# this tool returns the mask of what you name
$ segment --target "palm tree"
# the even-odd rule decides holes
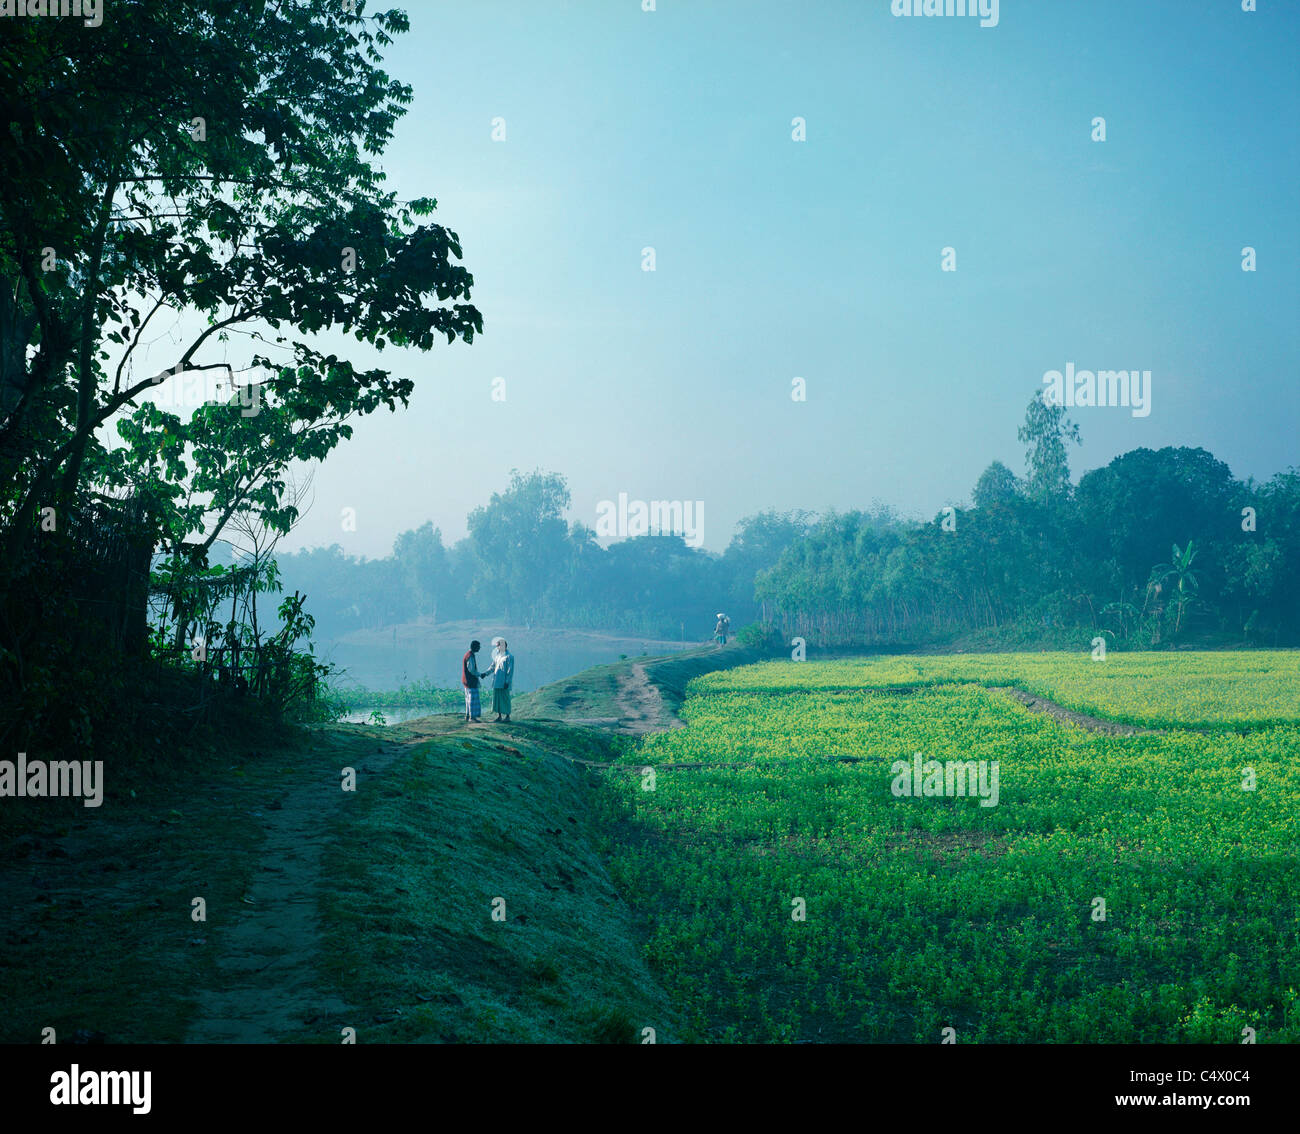
[[[1181,552],[1177,544],[1173,544],[1171,562],[1157,565],[1152,572],[1152,581],[1155,585],[1157,594],[1164,589],[1165,583],[1172,581],[1172,594],[1168,601],[1175,611],[1175,636],[1179,633],[1184,614],[1195,603],[1199,585],[1197,573],[1190,568],[1199,551],[1190,539]]]

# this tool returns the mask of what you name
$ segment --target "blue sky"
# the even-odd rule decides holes
[[[964,500],[991,459],[1024,471],[1016,430],[1047,369],[1150,369],[1153,409],[1142,419],[1122,407],[1076,409],[1085,444],[1070,453],[1075,476],[1137,446],[1204,446],[1240,475],[1264,479],[1300,459],[1300,224],[1297,220],[1300,4],[1269,0],[1245,14],[1237,0],[1002,0],[996,28],[968,18],[894,18],[888,1],[659,0],[653,13],[636,0],[478,0],[474,3],[410,2],[411,32],[388,49],[389,74],[413,84],[416,98],[381,165],[400,196],[437,196],[439,221],[461,235],[486,331],[475,343],[376,358],[418,382],[409,410],[371,416],[315,473],[315,506],[282,547],[342,544],[351,554],[386,555],[397,533],[432,519],[449,542],[464,534],[464,514],[506,485],[511,467],[562,472],[574,493],[571,517],[593,525],[601,499],[703,500],[705,547],[722,550],[738,517],[766,508],[850,509],[883,500],[919,517]],[[1257,248],[1258,271],[1240,270],[1244,245]],[[807,402],[790,400],[794,376],[807,380]],[[941,249],[955,248],[957,271],[940,271]],[[1107,141],[1091,141],[1093,117],[1105,117]],[[794,117],[806,119],[807,141],[791,141]],[[339,524],[345,507],[357,509],[355,533]],[[656,271],[641,271],[645,246],[655,247]],[[492,400],[493,378],[505,378],[505,402]],[[506,140],[491,140],[495,117],[505,118]]]

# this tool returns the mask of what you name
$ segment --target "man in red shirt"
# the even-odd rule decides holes
[[[474,639],[462,661],[462,669],[461,682],[465,692],[466,704],[466,715],[465,719],[467,723],[482,723],[480,719],[480,695],[479,690],[480,674],[477,668],[476,654],[480,648],[480,642]]]

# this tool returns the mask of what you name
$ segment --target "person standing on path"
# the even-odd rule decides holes
[[[493,723],[501,722],[504,714],[504,720],[507,724],[510,720],[514,665],[514,657],[508,650],[508,644],[504,638],[498,638],[493,640],[492,670],[493,710],[497,715]]]
[[[477,667],[477,653],[481,647],[480,641],[472,640],[469,649],[462,659],[462,668],[461,683],[465,692],[466,706],[466,714],[465,719],[467,723],[482,723],[480,719],[480,697],[479,688],[481,676]]]
[[[717,622],[714,633],[714,639],[718,644],[720,648],[725,646],[729,627],[729,620],[724,613],[719,612],[717,615]]]

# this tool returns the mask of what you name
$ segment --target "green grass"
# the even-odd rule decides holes
[[[596,718],[617,717],[620,712],[618,695],[620,675],[630,674],[633,661],[629,659],[591,668],[571,677],[516,695],[513,699],[511,718],[560,720],[576,718]]]
[[[338,823],[324,867],[323,919],[327,928],[324,981],[358,1009],[358,1042],[641,1042],[643,1028],[654,1028],[658,1043],[673,1039],[677,1029],[672,1012],[641,957],[642,931],[615,890],[597,851],[590,774],[556,755],[563,750],[587,759],[612,755],[607,743],[589,733],[535,724],[518,730],[471,731],[435,722],[449,731],[404,753],[373,790],[362,792]],[[493,920],[494,899],[504,899],[503,920]]]
[[[412,708],[426,710],[430,713],[464,711],[464,695],[462,689],[437,687],[429,679],[404,685],[396,690],[376,691],[359,685],[330,690],[327,695],[343,706],[346,713],[360,708]]]
[[[640,955],[646,932],[615,891],[594,846],[592,775],[558,755],[605,762],[618,755],[620,740],[589,731],[529,722],[514,729],[470,732],[456,722],[437,718],[420,723],[439,738],[413,745],[340,807],[317,891],[326,930],[316,982],[353,1007],[359,1042],[640,1042],[646,1026],[664,1043],[677,1035],[676,1019]],[[110,798],[100,810],[70,810],[59,801],[5,844],[5,903],[0,912],[4,1000],[0,1041],[37,1043],[47,1026],[66,1044],[78,1029],[102,1033],[108,1042],[182,1042],[197,1015],[200,990],[222,987],[217,961],[225,931],[246,909],[240,902],[259,865],[263,828],[256,813],[319,768],[364,767],[379,738],[410,739],[410,730],[328,726],[294,732],[196,768],[176,767],[169,777]],[[282,1041],[338,1042],[338,1031],[286,1021]],[[208,922],[189,919],[193,896],[207,899]],[[491,921],[493,897],[506,898],[506,921]]]

